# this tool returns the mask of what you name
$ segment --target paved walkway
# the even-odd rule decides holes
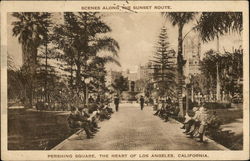
[[[180,128],[181,125],[175,121],[165,122],[158,117],[153,115],[153,111],[151,107],[145,107],[143,111],[141,111],[138,104],[121,104],[120,107],[119,112],[115,112],[110,120],[106,120],[100,123],[101,128],[99,132],[95,136],[93,139],[86,139],[85,134],[79,135],[74,135],[67,139],[62,143],[54,148],[53,150],[120,150],[221,150],[224,148],[213,141],[209,140],[205,143],[201,143],[197,142],[193,139],[187,138],[186,136]]]

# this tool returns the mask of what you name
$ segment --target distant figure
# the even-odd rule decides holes
[[[94,100],[92,96],[91,95],[88,99],[88,103],[94,103]]]
[[[120,101],[118,96],[115,96],[114,101],[116,111],[118,112],[119,106]]]
[[[169,105],[170,106],[172,102],[171,98],[169,97],[167,97],[166,101],[167,105]]]
[[[100,95],[97,95],[96,101],[94,102],[99,103],[101,102],[101,100]]]
[[[140,102],[141,110],[143,110],[144,104],[144,97],[142,95],[140,98]]]

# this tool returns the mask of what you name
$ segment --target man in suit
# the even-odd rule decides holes
[[[141,110],[143,110],[144,104],[144,97],[142,95],[140,98],[140,102]]]
[[[200,125],[198,128],[198,136],[196,136],[200,139],[199,142],[203,142],[203,137],[209,120],[208,112],[207,110],[203,105],[200,109],[200,113],[199,117]]]
[[[88,103],[94,103],[95,101],[91,95],[88,99]]]
[[[116,111],[117,113],[119,109],[119,105],[120,101],[118,95],[116,95],[114,99],[114,102]]]
[[[68,120],[69,127],[73,129],[80,128],[82,128],[85,132],[86,134],[88,139],[94,138],[93,137],[94,135],[90,132],[90,128],[87,121],[87,116],[83,115],[85,116],[82,115],[81,111],[79,111],[77,107],[72,107],[71,110],[71,112],[67,120]]]

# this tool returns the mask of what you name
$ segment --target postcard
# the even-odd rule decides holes
[[[247,1],[135,1],[1,1],[1,160],[8,160],[245,160],[249,159],[249,20],[249,11]]]

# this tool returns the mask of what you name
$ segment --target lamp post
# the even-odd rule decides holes
[[[188,90],[190,82],[189,76],[185,81],[186,85],[186,114],[188,112],[189,106],[189,95],[188,97],[189,93]]]
[[[42,86],[42,90],[41,99],[44,103],[44,97],[43,99],[44,91],[45,90]]]
[[[85,89],[85,102],[87,106],[88,103],[88,84],[90,83],[91,79],[89,78],[88,78],[84,79],[84,81],[86,86]]]
[[[62,92],[63,91],[59,90],[60,97],[58,98],[60,99],[59,101],[61,108],[62,106]]]

